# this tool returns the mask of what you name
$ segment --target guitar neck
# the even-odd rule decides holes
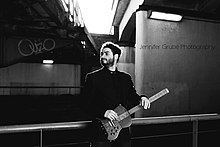
[[[140,105],[138,105],[132,108],[128,111],[130,115],[141,109],[143,107]]]
[[[164,95],[170,92],[169,91],[167,88],[154,95],[149,98],[150,103],[154,102],[155,101]],[[138,105],[132,108],[128,111],[130,115],[141,109],[143,107],[140,105]]]

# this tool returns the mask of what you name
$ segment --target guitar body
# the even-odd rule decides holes
[[[124,128],[129,127],[131,124],[131,118],[129,112],[121,105],[120,105],[113,110],[118,114],[119,118],[119,122],[118,120],[113,120],[112,123],[109,119],[105,119],[101,120],[100,118],[101,125],[102,123],[102,128],[105,132],[106,136],[107,134],[107,139],[111,141],[111,140],[115,140],[118,136],[121,129]],[[119,117],[123,114],[127,116],[126,117],[122,117],[124,118],[122,119]]]
[[[113,110],[118,114],[119,117],[119,120],[115,120],[111,121],[108,119],[97,119],[99,124],[101,124],[101,127],[107,137],[107,139],[111,141],[116,139],[117,138],[119,134],[121,129],[128,127],[131,125],[131,116],[129,116],[142,108],[142,106],[140,105],[138,105],[132,108],[128,111],[121,105],[120,105]],[[170,92],[169,91],[167,88],[154,95],[149,98],[150,103],[151,103],[158,99],[164,95]]]
[[[130,126],[131,124],[131,117],[129,113],[126,109],[127,108],[125,108],[121,105],[117,106],[114,110],[118,115],[119,116],[120,120],[121,121],[118,121],[122,128],[125,128]],[[120,118],[120,117],[122,114],[126,114],[126,117],[122,118]]]

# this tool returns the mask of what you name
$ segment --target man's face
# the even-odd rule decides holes
[[[113,66],[114,62],[114,57],[113,53],[110,48],[104,48],[100,53],[100,61],[101,65],[106,66],[104,67],[109,67]]]

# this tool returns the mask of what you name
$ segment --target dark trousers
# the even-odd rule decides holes
[[[128,140],[124,141],[126,140],[121,141],[117,140],[116,141],[108,142],[92,142],[90,146],[91,147],[131,147],[131,141]]]

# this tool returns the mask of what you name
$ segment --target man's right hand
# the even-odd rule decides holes
[[[119,120],[119,118],[116,112],[112,110],[106,110],[105,115],[104,113],[104,117],[105,117],[109,119],[110,119],[109,124],[111,126],[115,126],[114,122],[112,121],[115,120]]]
[[[118,120],[119,118],[116,112],[112,110],[106,110],[105,115],[104,113],[104,117],[105,117],[111,120],[111,121],[114,120]]]

